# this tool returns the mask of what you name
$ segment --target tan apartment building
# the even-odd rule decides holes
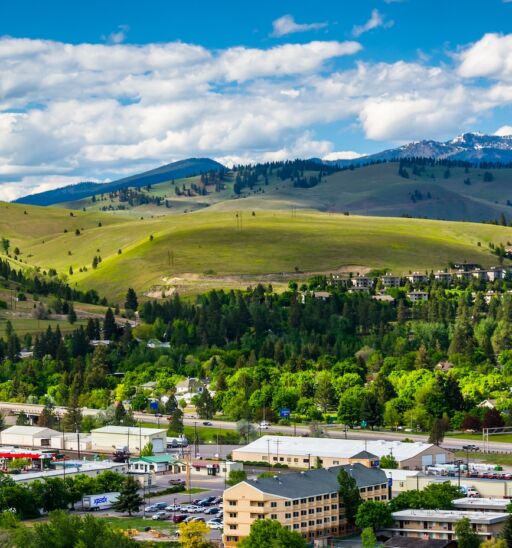
[[[348,464],[360,463],[370,467],[379,465],[380,459],[384,456],[392,455],[398,462],[400,469],[421,470],[428,466],[435,464],[443,464],[453,461],[454,457],[453,453],[436,445],[422,442],[406,443],[398,441],[370,440],[354,440],[330,438],[318,438],[268,435],[261,437],[247,445],[233,450],[231,459],[239,461],[263,462],[273,464],[286,464],[289,468],[308,469],[315,467],[318,461],[324,468]]]
[[[462,518],[468,518],[474,530],[482,540],[498,537],[509,515],[505,512],[489,512],[436,510],[409,509],[392,513],[394,524],[385,531],[393,536],[399,536],[413,538],[455,540],[455,526]]]
[[[347,525],[339,498],[337,475],[341,467],[327,469],[319,469],[294,473],[286,473],[270,477],[244,481],[224,491],[223,507],[224,511],[224,523],[223,542],[226,547],[234,547],[243,538],[249,535],[252,523],[258,519],[274,519],[290,530],[298,532],[307,540],[330,536],[344,536],[347,532]],[[360,464],[343,467],[355,480],[363,499],[384,501],[388,499],[387,477],[381,469],[368,468]]]

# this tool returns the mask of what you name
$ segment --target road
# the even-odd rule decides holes
[[[329,437],[333,438],[354,439],[367,439],[400,440],[406,437],[415,441],[427,442],[427,436],[413,433],[349,430],[345,432],[341,425],[331,425],[326,427],[326,431]],[[29,415],[40,415],[44,405],[22,403],[0,402],[0,411],[18,413],[22,411]],[[291,435],[309,435],[310,431],[308,426],[299,425],[291,426],[274,425],[261,431],[262,434],[266,433],[270,434],[277,433]],[[168,422],[166,416],[159,417],[146,413],[134,412],[134,418],[138,421],[153,423],[166,428]],[[466,444],[476,444],[482,448],[482,443],[461,438],[446,438],[442,446],[448,449],[461,450]],[[512,453],[512,443],[493,441],[491,437],[487,446],[488,451]],[[212,429],[221,429],[236,430],[236,422],[212,420]],[[201,426],[203,421],[194,417],[184,416],[184,424],[188,426],[196,425]],[[95,417],[102,410],[86,408],[82,408],[82,415]],[[66,407],[58,406],[54,408],[56,415],[62,415],[67,411]]]

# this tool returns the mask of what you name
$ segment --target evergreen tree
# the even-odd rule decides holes
[[[125,309],[127,309],[131,310],[135,312],[138,308],[138,301],[136,293],[134,289],[133,288],[129,288],[126,295],[125,304]]]
[[[77,315],[74,309],[73,303],[70,303],[69,305],[67,317],[69,323],[73,325],[77,320]]]
[[[358,508],[362,501],[359,490],[357,486],[356,481],[345,469],[344,467],[341,467],[337,476],[339,487],[340,503],[345,509],[345,514],[347,521],[350,526],[354,526]]]
[[[196,410],[199,418],[204,419],[210,419],[214,417],[215,411],[215,405],[213,400],[208,390],[205,388],[202,392],[197,399],[196,406]]]
[[[171,417],[171,419],[169,423],[168,432],[169,435],[182,434],[184,430],[183,419],[183,412],[179,408],[174,411]]]
[[[506,520],[503,528],[501,533],[501,537],[506,543],[508,548],[512,547],[512,514],[509,514],[508,518]]]
[[[111,308],[109,307],[106,312],[104,320],[103,329],[103,336],[104,340],[115,340],[117,337],[117,326],[114,315]]]
[[[363,397],[361,404],[361,408],[360,415],[361,421],[365,421],[373,430],[373,427],[382,424],[383,418],[383,408],[374,392],[367,392]]]
[[[442,418],[437,418],[433,421],[429,437],[428,442],[436,445],[440,445],[444,439],[445,429],[445,423]]]
[[[138,512],[140,508],[144,503],[143,499],[138,493],[140,486],[137,480],[131,476],[127,476],[122,486],[118,500],[112,506],[115,511],[126,513],[131,516],[133,512]]]

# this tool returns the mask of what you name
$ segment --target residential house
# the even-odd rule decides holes
[[[380,278],[383,287],[388,288],[395,287],[399,287],[401,284],[401,278],[398,276],[394,276],[389,273]]]
[[[418,272],[413,272],[413,273],[406,276],[407,279],[413,284],[417,284],[426,282],[430,279],[429,278],[426,274]]]
[[[356,276],[350,279],[354,288],[359,289],[370,289],[374,286],[374,282],[373,278],[368,277],[364,276]]]
[[[407,297],[411,302],[415,303],[417,302],[428,301],[429,296],[428,292],[424,291],[413,291],[407,293]]]

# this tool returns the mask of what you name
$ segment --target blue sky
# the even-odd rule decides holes
[[[0,6],[0,200],[81,180],[105,180],[189,156],[211,156],[227,163],[312,156],[333,157],[369,153],[421,138],[448,139],[465,130],[508,134],[512,121],[512,2],[497,0],[446,0],[230,1],[51,1],[1,2]]]

